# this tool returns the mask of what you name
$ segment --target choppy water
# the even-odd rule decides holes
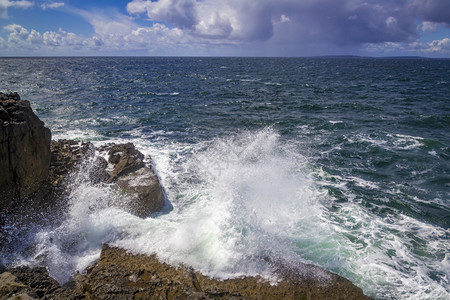
[[[9,222],[11,235],[21,236],[20,242],[2,247],[2,262],[11,262],[12,251],[18,263],[44,261],[54,277],[63,283],[76,270],[82,270],[98,258],[102,242],[121,246],[138,253],[157,253],[160,258],[171,263],[185,263],[207,274],[223,278],[259,274],[271,279],[271,268],[264,258],[269,257],[314,263],[346,277],[363,289],[365,293],[378,299],[450,299],[450,60],[341,58],[21,58],[17,59],[0,59],[0,78],[2,91],[17,91],[25,99],[30,100],[35,111],[52,131],[54,138],[68,138],[92,141],[96,143],[133,141],[144,154],[151,155],[170,202],[163,213],[142,220],[107,204],[109,198],[114,196],[107,186],[93,186],[80,172],[71,191],[69,211],[57,215],[58,222],[15,229],[13,220]]]

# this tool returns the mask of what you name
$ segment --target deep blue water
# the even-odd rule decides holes
[[[80,234],[87,236],[88,243],[79,248],[75,259],[62,249],[50,249],[43,244],[42,249],[72,262],[49,265],[50,270],[68,269],[60,274],[55,270],[52,274],[62,282],[73,271],[84,267],[95,259],[102,242],[110,242],[140,253],[156,253],[170,263],[186,263],[210,275],[225,277],[256,273],[270,276],[270,270],[254,257],[266,255],[315,263],[346,277],[362,288],[366,294],[379,299],[446,299],[450,298],[450,92],[450,59],[318,58],[95,58],[16,58],[0,59],[0,78],[2,92],[16,91],[25,99],[30,100],[34,110],[52,131],[54,138],[72,138],[100,143],[111,141],[133,141],[142,152],[151,156],[173,206],[169,213],[140,221],[121,212],[99,209],[95,216],[97,228],[75,225],[80,218],[85,220],[91,212],[75,209],[64,228],[44,228],[32,238],[33,244],[42,240],[42,236],[61,234],[71,238]],[[92,194],[72,193],[78,204],[108,193],[101,187],[90,187]],[[111,237],[111,232],[120,232],[120,237]],[[98,239],[96,243],[89,239],[91,233]]]

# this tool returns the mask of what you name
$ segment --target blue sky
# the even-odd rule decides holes
[[[0,56],[114,55],[267,56],[365,55],[374,56],[414,55],[432,57],[450,57],[450,0],[151,0],[104,0],[98,1],[76,0],[0,0]]]

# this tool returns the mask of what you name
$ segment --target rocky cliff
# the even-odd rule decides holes
[[[28,101],[21,100],[17,93],[7,94],[0,93],[0,201],[0,209],[14,205],[30,195],[38,189],[43,181],[47,178],[49,172],[51,132],[37,116],[33,112]]]

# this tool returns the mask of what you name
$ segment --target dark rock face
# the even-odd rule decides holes
[[[0,201],[0,209],[11,206],[15,202],[27,197],[37,190],[48,175],[50,162],[50,149],[51,133],[33,112],[28,101],[20,100],[18,93],[6,94],[0,93]]]

